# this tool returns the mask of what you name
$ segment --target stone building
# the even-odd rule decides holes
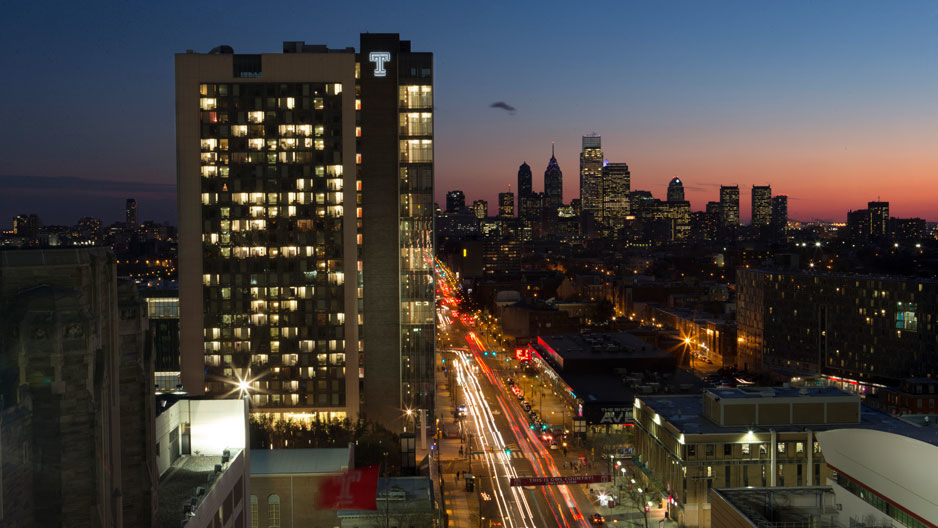
[[[2,471],[3,523],[20,526],[152,526],[155,521],[156,503],[153,443],[152,362],[146,352],[145,313],[133,286],[117,286],[115,259],[108,248],[0,251],[0,368]]]

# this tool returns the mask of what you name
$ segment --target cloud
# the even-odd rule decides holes
[[[175,184],[128,181],[104,180],[62,176],[48,177],[9,175],[0,175],[0,191],[15,191],[44,190],[52,192],[84,192],[97,194],[118,193],[122,194],[135,193],[158,194],[170,194],[175,195]]]
[[[497,108],[504,109],[512,115],[516,113],[516,108],[502,101],[498,101],[491,104],[489,108]]]

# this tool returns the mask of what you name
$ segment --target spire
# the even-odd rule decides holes
[[[552,140],[552,158],[555,158],[555,144]]]

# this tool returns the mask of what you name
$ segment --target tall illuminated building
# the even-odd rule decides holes
[[[727,234],[731,236],[735,233],[738,228],[740,223],[739,212],[739,186],[721,186],[720,193],[721,228]]]
[[[460,190],[453,190],[446,193],[446,213],[459,213],[465,211],[466,205],[464,192]]]
[[[514,194],[510,192],[498,193],[499,205],[499,210],[498,215],[502,218],[510,218],[514,216]]]
[[[601,145],[601,137],[594,134],[582,136],[582,149],[580,155],[580,188],[581,214],[590,215],[597,220],[600,215],[602,207],[602,178],[603,156]]]
[[[771,205],[771,221],[770,221],[773,233],[777,235],[783,235],[787,228],[788,212],[787,195],[777,195],[772,198]]]
[[[479,220],[484,220],[488,215],[488,202],[485,200],[475,200],[472,205],[472,212],[475,217]]]
[[[678,177],[674,177],[669,183],[667,191],[667,202],[679,202],[684,201],[684,188],[682,182]]]
[[[433,361],[432,204],[433,180],[432,53],[410,53],[410,44],[394,34],[361,34],[361,51],[285,41],[282,53],[236,54],[226,45],[206,53],[176,54],[177,166],[180,220],[180,334],[182,381],[187,393],[221,397],[244,388],[250,395],[252,412],[307,418],[357,418],[362,411],[369,418],[399,427],[401,408],[432,408]]]
[[[756,226],[768,226],[771,224],[772,210],[772,202],[771,187],[767,185],[763,186],[759,186],[753,185],[751,192],[751,225]]]
[[[626,218],[630,213],[630,172],[627,163],[610,163],[606,162],[601,169],[601,210],[600,217],[602,224],[613,232],[625,225]]]
[[[868,202],[870,238],[875,239],[880,239],[884,238],[888,235],[889,215],[889,202],[879,201]]]
[[[125,209],[125,221],[128,227],[135,227],[138,225],[137,204],[136,200],[132,198],[126,200]]]
[[[552,155],[545,170],[544,177],[543,213],[550,223],[556,221],[557,211],[563,204],[562,179],[562,173],[555,157],[554,146],[552,143]]]

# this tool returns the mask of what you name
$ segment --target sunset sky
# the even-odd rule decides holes
[[[843,220],[848,209],[863,208],[868,200],[889,200],[893,216],[938,219],[938,2],[565,2],[497,3],[381,2],[229,2],[25,2],[6,5],[0,21],[0,65],[5,77],[0,134],[0,225],[8,227],[14,214],[36,212],[48,223],[72,223],[84,214],[119,220],[125,197],[137,197],[142,218],[175,223],[175,166],[173,53],[230,45],[238,52],[280,52],[284,39],[357,47],[359,32],[397,32],[417,50],[435,53],[436,196],[439,203],[447,190],[462,189],[470,201],[480,198],[495,202],[497,193],[515,185],[517,167],[525,160],[533,167],[535,191],[540,189],[553,140],[564,177],[564,200],[578,196],[578,154],[583,133],[601,134],[606,159],[630,164],[633,189],[649,190],[662,199],[671,176],[682,178],[694,211],[717,199],[719,184],[740,184],[742,219],[749,218],[749,187],[769,183],[775,194],[788,194],[791,218]],[[518,109],[513,113],[489,106],[499,100]]]

